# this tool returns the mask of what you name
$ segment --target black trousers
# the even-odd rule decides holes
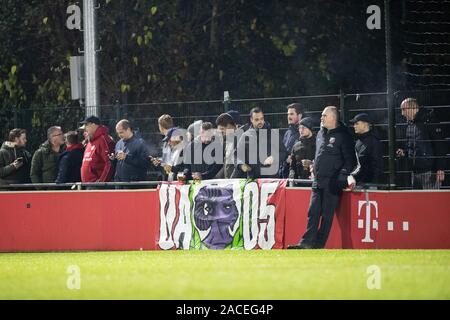
[[[316,248],[324,248],[332,225],[335,210],[338,206],[341,194],[341,191],[337,191],[326,188],[313,188],[312,191],[308,213],[308,219],[307,228],[300,242],[301,245]]]

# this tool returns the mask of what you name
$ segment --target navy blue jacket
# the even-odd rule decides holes
[[[322,128],[317,135],[316,142],[316,153],[314,163],[314,178],[313,187],[326,188],[336,192],[347,187],[347,178],[356,166],[356,156],[353,138],[344,124],[340,123],[337,128],[330,130]]]
[[[59,156],[58,161],[58,170],[57,177],[55,183],[64,183],[81,182],[81,167],[83,158],[84,150],[82,144],[78,144],[69,147]]]
[[[122,139],[118,141],[115,147],[115,153],[122,151],[127,154],[126,159],[116,162],[115,181],[118,182],[141,181],[145,180],[147,175],[147,170],[150,163],[148,150],[143,139],[138,137],[134,134],[132,138],[125,140]]]
[[[285,133],[283,137],[283,144],[286,150],[287,155],[291,154],[293,146],[300,137],[299,130],[298,131],[299,125],[297,124],[290,124],[289,127]],[[281,163],[280,164],[279,178],[288,178],[289,174],[289,165],[286,161],[286,159],[280,159]]]
[[[300,137],[299,130],[299,125],[297,124],[290,124],[289,127],[285,133],[283,139],[283,144],[288,154],[290,154],[295,143],[299,138]]]

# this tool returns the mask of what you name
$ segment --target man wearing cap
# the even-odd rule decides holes
[[[310,175],[310,167],[315,156],[315,151],[316,137],[313,130],[314,125],[314,121],[311,117],[307,117],[300,120],[299,125],[299,138],[292,148],[292,152],[289,158],[290,162],[290,169],[289,178],[294,179],[309,179]]]
[[[81,170],[81,178],[82,182],[106,182],[112,179],[114,171],[108,155],[114,152],[114,142],[107,132],[109,131],[107,127],[101,124],[100,119],[95,116],[89,116],[82,122],[83,126],[79,129],[84,129],[89,138],[89,141],[85,148]]]
[[[357,168],[352,174],[358,183],[380,183],[383,175],[383,161],[382,157],[383,153],[382,149],[382,145],[378,137],[374,133],[372,129],[372,122],[368,114],[364,113],[359,113],[349,122],[353,124],[355,133],[357,136],[357,140],[355,144],[355,149],[357,154],[358,164]]]
[[[243,123],[241,116],[239,112],[235,110],[231,110],[227,111],[227,113],[232,119],[237,129],[242,127]]]

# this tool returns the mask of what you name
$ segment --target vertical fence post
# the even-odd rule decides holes
[[[17,105],[16,105],[13,110],[14,110],[13,113],[14,113],[13,118],[14,124],[14,128],[18,128],[19,127],[18,124],[18,116],[17,107],[18,109]]]
[[[341,118],[340,120],[345,123],[346,123],[347,117],[347,111],[345,105],[345,94],[341,88],[340,90],[339,96],[340,112]]]
[[[229,91],[224,91],[223,104],[224,102],[224,112],[228,112],[229,111],[230,99]]]
[[[116,100],[114,105],[115,113],[115,123],[117,123],[121,118],[122,120],[122,107],[119,101],[120,100]]]
[[[85,74],[86,116],[100,116],[99,103],[100,99],[98,75],[97,46],[97,20],[95,0],[83,0],[84,45],[85,56],[84,57]]]
[[[394,185],[395,183],[395,119],[395,115],[393,101],[392,67],[391,33],[390,18],[390,0],[384,0],[385,14],[385,34],[386,56],[386,86],[387,94],[386,99],[388,111],[388,128],[389,150],[389,184]]]

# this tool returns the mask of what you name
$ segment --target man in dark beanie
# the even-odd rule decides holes
[[[308,117],[302,119],[299,123],[299,138],[294,145],[289,159],[290,167],[289,178],[294,179],[309,179],[310,175],[310,167],[314,158],[315,154],[315,141],[316,137],[313,130],[314,122],[312,118]]]

